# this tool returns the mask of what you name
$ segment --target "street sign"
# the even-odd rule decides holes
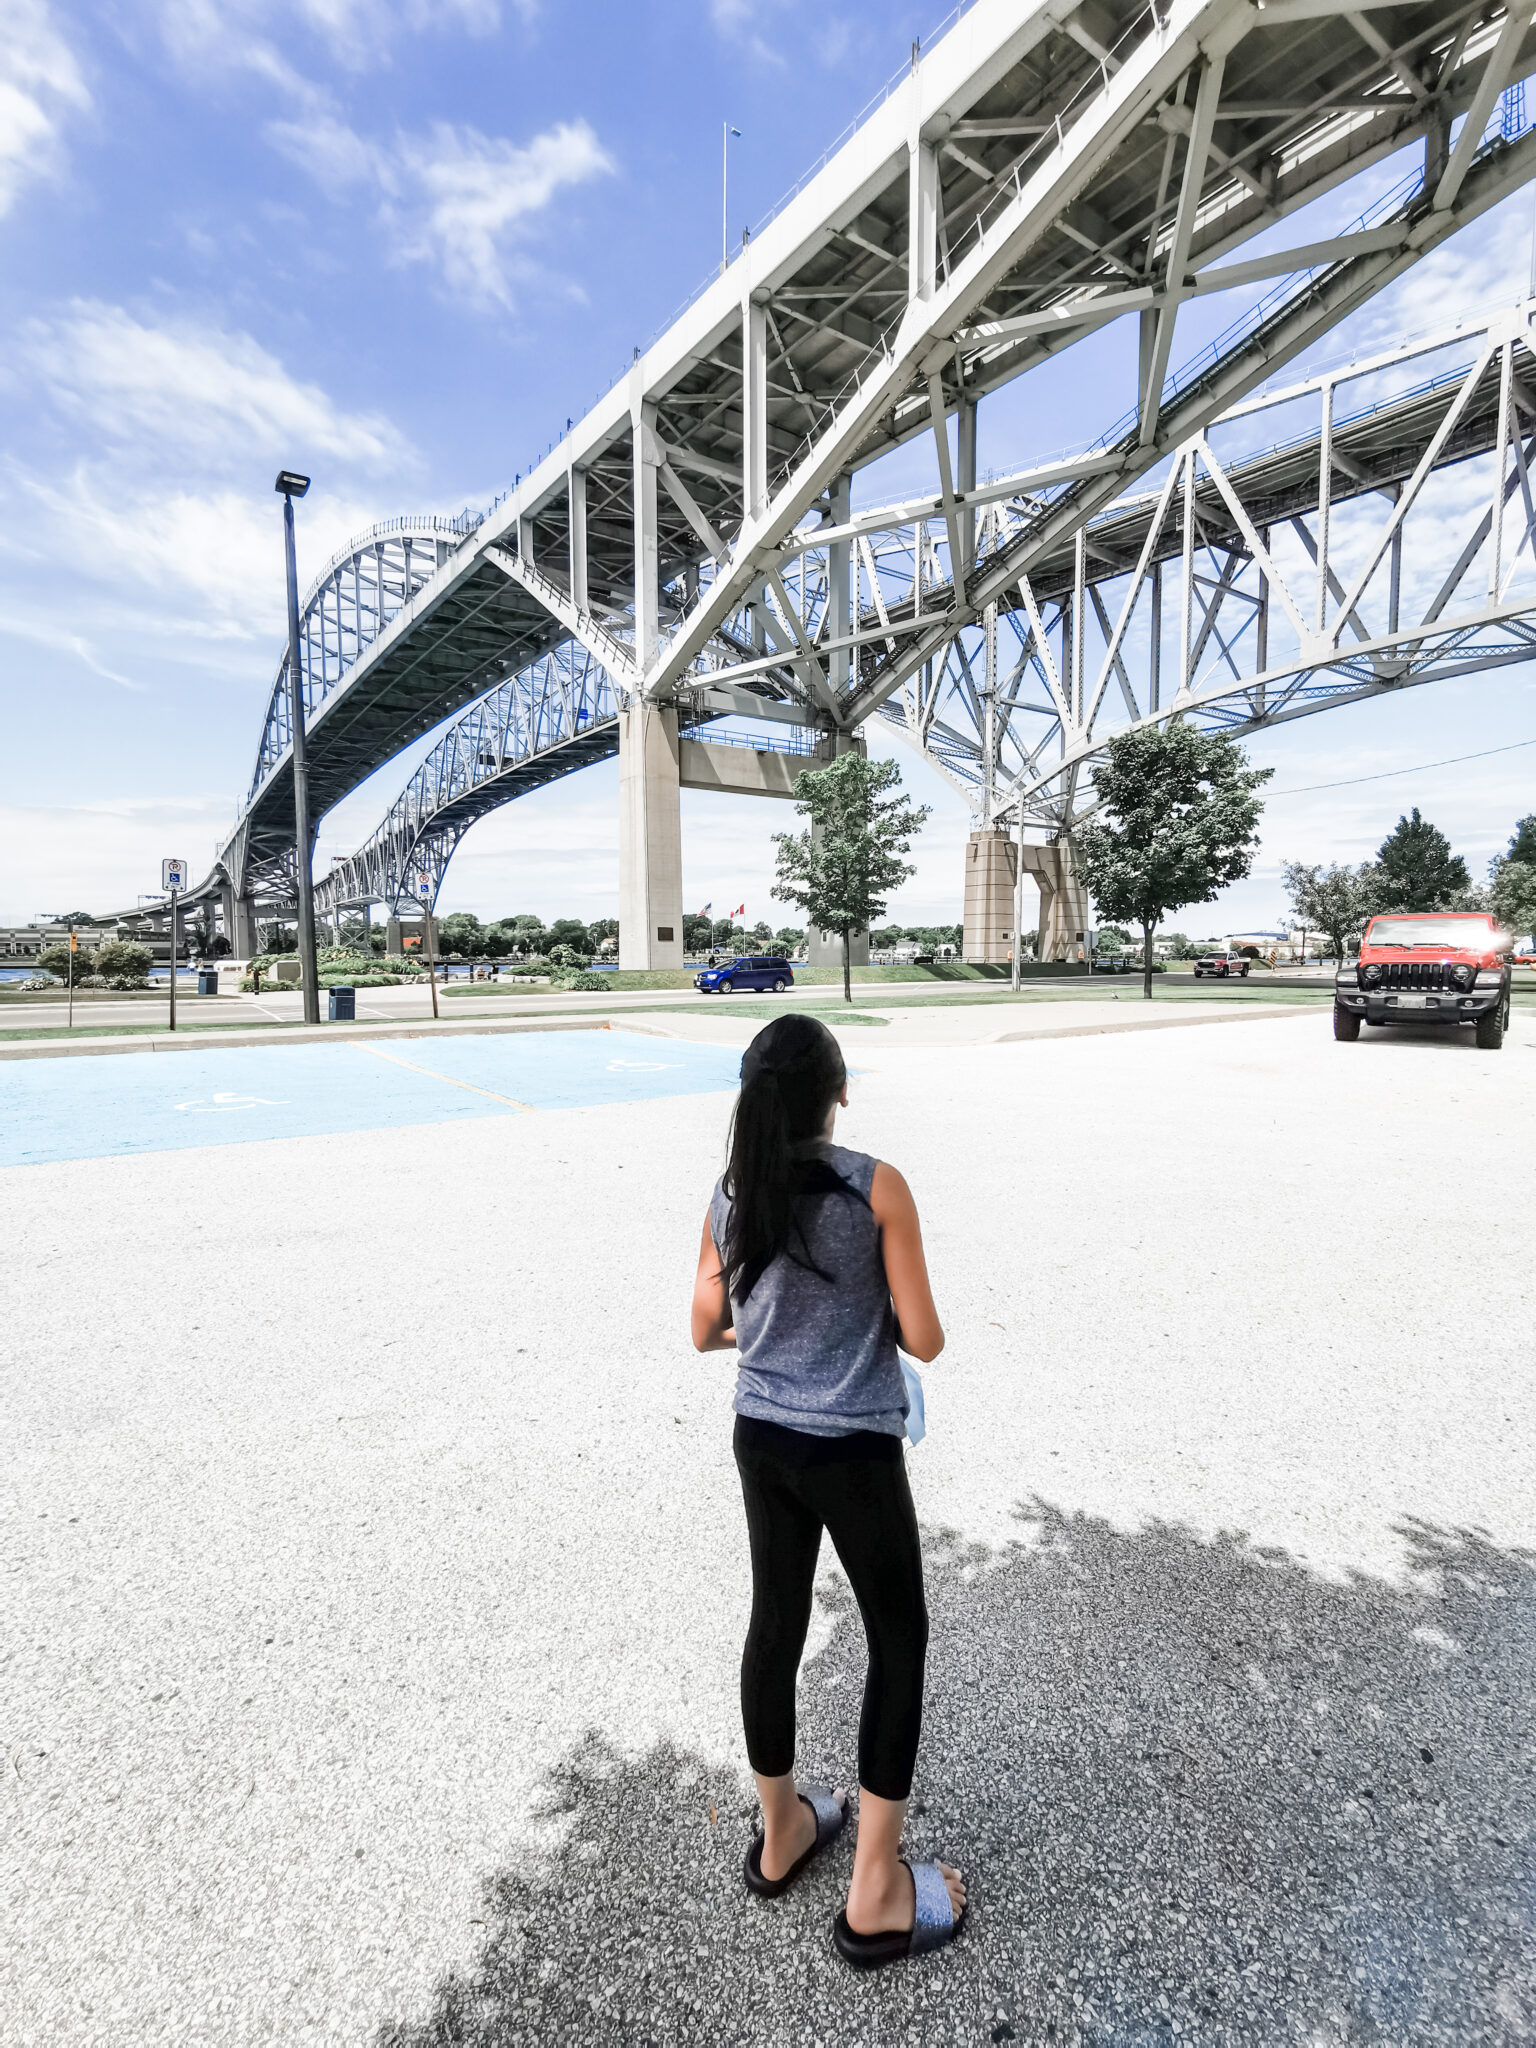
[[[71,931],[69,939],[69,949],[72,954],[78,952],[78,936],[76,932]]]
[[[431,894],[431,879],[429,875],[423,875],[419,878],[418,893],[423,901],[429,899]]]
[[[168,891],[184,892],[187,885],[188,868],[185,860],[170,858],[162,861],[162,888]]]

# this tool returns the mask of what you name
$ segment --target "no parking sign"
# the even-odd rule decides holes
[[[169,858],[162,861],[162,889],[171,892],[184,892],[187,884],[187,863],[180,859]]]

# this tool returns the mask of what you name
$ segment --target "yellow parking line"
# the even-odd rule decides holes
[[[533,1107],[487,1089],[439,1073],[407,1061],[374,1045],[352,1042],[357,1049],[416,1073],[487,1097],[524,1112],[534,1113]]]

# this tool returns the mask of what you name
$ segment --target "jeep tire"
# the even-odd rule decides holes
[[[1488,1050],[1500,1049],[1503,1043],[1506,1019],[1503,1003],[1478,1017],[1475,1024],[1476,1044],[1479,1049]]]
[[[1361,1018],[1335,1002],[1333,1010],[1333,1034],[1336,1040],[1350,1042],[1357,1041],[1360,1035]]]

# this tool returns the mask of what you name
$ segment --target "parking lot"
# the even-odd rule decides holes
[[[753,1823],[735,1699],[748,1570],[729,1436],[730,1361],[691,1352],[685,1322],[700,1219],[720,1158],[744,1016],[693,1037],[594,1032],[377,1042],[402,1065],[350,1043],[5,1065],[6,1396],[1,1999],[7,2048],[174,2043],[800,2043],[1517,2042],[1535,2036],[1536,1406],[1529,1365],[1536,1017],[1519,1007],[1503,1052],[1396,1030],[1336,1046],[1324,1004],[1284,1016],[1003,1044],[848,1027],[853,1097],[839,1136],[901,1165],[922,1209],[948,1349],[926,1373],[929,1435],[909,1461],[926,1547],[934,1638],[911,1843],[965,1867],[974,1911],[952,1951],[866,1982],[843,1969],[829,1938],[852,1852],[845,1840],[780,1904],[749,1899],[737,1872]],[[825,1560],[802,1690],[802,1774],[850,1782],[863,1643],[845,1586]]]

